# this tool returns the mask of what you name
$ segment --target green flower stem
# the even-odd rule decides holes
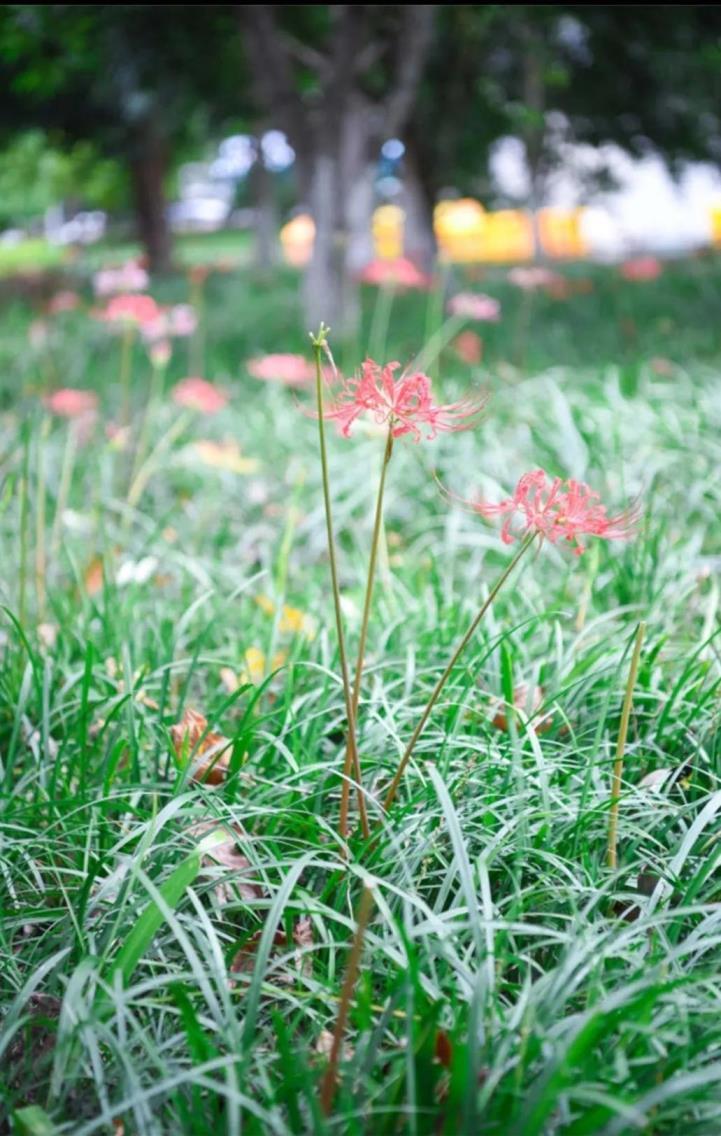
[[[389,426],[378,489],[372,538],[362,618],[352,697],[354,720],[357,719],[370,613],[375,577],[377,560],[383,523],[383,504],[387,470],[392,455],[393,443],[392,422]],[[368,838],[370,834],[366,817],[362,811],[361,818],[364,838]],[[348,751],[346,751],[346,764],[348,761]],[[350,744],[350,734],[347,742]]]
[[[525,538],[518,551],[499,577],[453,653],[443,673],[437,682],[404,752],[383,804],[384,811],[388,811],[394,800],[404,772],[419,738],[442,691],[461,655],[470,641],[483,617],[490,607],[506,581],[531,545],[537,535],[535,530]]]
[[[343,781],[339,822],[339,835],[342,840],[346,840],[348,828],[349,780],[352,769],[358,785],[359,810],[364,833],[368,827],[365,803],[360,786],[361,779],[356,740],[355,717],[345,645],[335,549],[335,540],[332,516],[324,418],[321,355],[326,345],[327,330],[322,323],[318,335],[311,337],[315,357],[316,371],[316,394],[319,429],[319,440],[328,550],[338,643],[339,655],[348,729],[348,742],[343,771]]]
[[[135,325],[130,321],[126,321],[122,327],[119,375],[119,384],[121,395],[121,424],[125,426],[130,425],[132,414],[131,381],[132,348],[135,336]]]
[[[614,871],[617,867],[617,845],[619,812],[625,751],[633,695],[645,631],[645,622],[641,621],[637,628],[631,662],[626,687],[613,770],[607,849],[607,866]]]
[[[330,1115],[336,1090],[337,1072],[350,1005],[357,979],[365,934],[374,904],[374,897],[372,887],[366,884],[363,889],[359,903],[356,927],[341,994],[339,1007],[333,1034],[328,1064],[321,1083],[320,1103],[322,1111],[326,1116]]]

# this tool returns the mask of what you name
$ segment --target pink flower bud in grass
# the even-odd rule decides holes
[[[135,325],[141,328],[153,325],[162,315],[162,311],[152,297],[148,295],[120,295],[112,298],[105,309],[99,313],[98,318],[104,322],[114,325]]]
[[[155,367],[164,368],[169,363],[172,353],[172,347],[169,339],[156,339],[150,345],[148,351],[151,362]]]
[[[359,278],[362,283],[378,286],[392,286],[399,290],[409,289],[428,290],[432,287],[432,278],[419,270],[413,262],[407,258],[401,257],[390,260],[377,259],[369,263],[361,272]]]
[[[643,256],[626,261],[619,269],[620,274],[625,280],[640,282],[644,282],[657,279],[662,273],[662,264],[657,258],[650,256]]]
[[[458,293],[449,300],[448,311],[452,315],[478,321],[489,322],[498,322],[501,314],[501,306],[499,301],[485,294],[467,293]]]
[[[467,330],[458,335],[452,344],[458,356],[465,362],[470,365],[477,365],[481,363],[483,352],[483,341],[477,333],[471,330]]]
[[[484,517],[505,516],[500,535],[504,543],[513,543],[516,537],[513,531],[514,523],[519,517],[521,532],[535,533],[555,544],[565,540],[574,546],[574,553],[581,556],[585,546],[580,542],[583,536],[596,536],[608,540],[623,540],[631,537],[639,519],[639,512],[637,504],[621,513],[609,517],[597,493],[584,483],[573,480],[551,479],[545,471],[538,469],[521,477],[512,496],[496,504],[481,501],[463,502]]]
[[[288,354],[271,354],[247,360],[246,365],[249,374],[259,380],[276,382],[290,386],[301,386],[311,383],[315,378],[315,366],[302,355]]]
[[[179,304],[170,308],[167,314],[169,336],[183,338],[192,336],[197,329],[198,321],[194,308],[188,304]]]
[[[173,388],[172,399],[179,406],[206,414],[213,414],[225,408],[228,401],[226,396],[211,383],[201,378],[195,377],[185,378]]]
[[[48,314],[58,314],[74,310],[79,307],[81,302],[80,297],[77,292],[70,290],[61,290],[53,295],[48,304]]]
[[[394,439],[411,433],[416,441],[420,441],[424,431],[427,438],[432,438],[442,432],[452,432],[470,428],[475,425],[485,404],[485,397],[471,396],[453,404],[437,405],[432,400],[431,381],[428,376],[420,372],[403,373],[397,379],[393,373],[401,366],[397,361],[382,366],[368,358],[362,365],[360,376],[341,381],[341,391],[330,401],[324,414],[325,418],[336,422],[343,436],[349,437],[351,427],[358,417],[368,411],[378,425],[389,425]]]
[[[106,296],[121,292],[140,292],[149,286],[149,276],[143,267],[135,262],[131,261],[124,265],[113,268],[100,269],[93,278],[93,286],[97,296]]]
[[[70,419],[84,418],[95,413],[98,406],[98,397],[94,392],[71,388],[63,388],[55,391],[44,399],[45,406],[55,415]]]
[[[508,281],[525,290],[530,290],[557,285],[565,279],[558,273],[543,266],[518,266],[508,271]]]

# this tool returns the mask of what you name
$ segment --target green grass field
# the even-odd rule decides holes
[[[155,376],[140,343],[132,349],[130,436],[106,436],[122,407],[120,341],[83,309],[51,317],[45,339],[27,333],[38,312],[17,300],[0,311],[0,590],[0,998],[0,1129],[24,1134],[425,1134],[713,1136],[721,1115],[721,794],[719,568],[721,561],[721,264],[712,256],[668,265],[659,281],[628,284],[611,268],[568,267],[569,278],[592,281],[563,300],[513,289],[500,270],[450,283],[497,295],[504,309],[498,325],[475,325],[485,341],[480,366],[459,361],[438,294],[398,296],[390,305],[368,290],[359,342],[336,351],[346,372],[364,358],[423,360],[444,402],[480,385],[490,397],[477,429],[419,444],[400,438],[389,467],[385,520],[359,716],[359,746],[372,840],[353,829],[346,849],[337,834],[346,723],[331,599],[312,394],[251,379],[243,363],[262,352],[308,351],[292,272],[262,281],[246,270],[207,279],[198,336],[178,345],[165,376]],[[580,559],[549,544],[527,559],[485,617],[423,733],[392,809],[384,816],[380,802],[422,708],[454,645],[511,555],[494,525],[443,499],[433,473],[455,494],[505,496],[528,468],[588,481],[614,512],[640,495],[644,515],[630,543],[592,542]],[[355,656],[383,438],[365,430],[348,440],[327,431],[347,644]],[[222,784],[197,783],[175,752],[170,730],[191,707],[234,744]],[[331,1107],[326,1117],[319,1101],[364,883],[374,894]],[[635,633],[646,622],[625,753],[616,870],[606,867],[612,770]],[[55,387],[89,388],[99,394],[100,416],[86,439],[46,411],[41,397]],[[199,373],[229,394],[228,408],[209,418],[178,410],[167,393],[180,378]],[[237,443],[225,468],[210,464],[201,441]],[[163,303],[188,300],[182,275],[156,289]],[[540,692],[514,714],[508,705],[521,684]],[[202,845],[220,825],[226,841],[214,854]]]

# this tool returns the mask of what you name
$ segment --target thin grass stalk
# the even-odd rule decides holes
[[[366,832],[368,822],[361,787],[361,774],[357,751],[355,717],[345,643],[335,549],[335,539],[332,515],[325,431],[321,356],[327,344],[327,328],[321,324],[318,334],[311,337],[316,364],[316,397],[319,428],[319,441],[328,551],[341,672],[347,720],[348,742],[344,764],[339,821],[339,835],[342,840],[346,839],[348,829],[349,783],[352,769],[358,784],[358,794],[361,822]]]
[[[320,1103],[322,1111],[326,1116],[330,1115],[336,1090],[337,1078],[337,1070],[351,1002],[356,984],[365,934],[374,903],[373,888],[365,884],[359,903],[355,933],[348,962],[332,1039],[329,1061],[321,1083]]]
[[[395,799],[403,774],[415,747],[435,705],[458,660],[473,636],[484,615],[490,607],[506,581],[535,539],[537,533],[534,531],[525,538],[518,551],[501,574],[462,638],[455,649],[443,673],[437,682],[406,747],[393,780],[383,803],[383,810],[387,812]]]
[[[18,618],[21,625],[25,623],[28,576],[29,526],[29,476],[30,454],[30,432],[29,425],[25,427],[23,442],[23,461],[20,481],[19,504],[19,539],[20,543],[19,554],[19,575]]]
[[[130,424],[132,412],[130,382],[131,374],[132,350],[135,332],[134,326],[130,321],[126,321],[122,329],[119,374],[119,386],[121,394],[121,423],[125,426]]]
[[[46,550],[46,487],[45,444],[49,431],[49,419],[43,418],[37,440],[37,466],[35,556],[35,574],[37,615],[38,623],[44,619],[46,596],[47,557]]]
[[[77,430],[75,422],[69,422],[62,462],[60,481],[56,501],[50,545],[51,562],[55,559],[60,547],[63,515],[65,511],[68,500],[77,451]]]
[[[189,414],[182,414],[162,436],[140,468],[134,478],[127,495],[127,505],[133,509],[138,503],[155,469],[159,457],[166,450],[180,437],[188,425],[191,417]]]
[[[636,680],[646,624],[642,620],[637,628],[627,682],[617,743],[613,770],[607,848],[607,866],[612,870],[616,870],[618,862],[617,855],[618,825],[625,751],[634,689]]]

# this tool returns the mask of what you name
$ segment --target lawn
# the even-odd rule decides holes
[[[713,256],[669,264],[657,281],[624,281],[614,268],[569,266],[555,294],[517,289],[502,270],[450,272],[446,286],[488,292],[502,302],[499,323],[449,324],[440,293],[365,293],[363,331],[336,356],[346,374],[365,357],[423,362],[443,403],[482,387],[489,399],[479,426],[431,441],[397,438],[391,460],[357,729],[370,839],[361,835],[353,791],[349,840],[337,835],[347,723],[330,586],[313,391],[253,379],[245,362],[267,352],[309,352],[292,271],[258,279],[247,270],[211,273],[201,291],[181,274],[152,290],[163,304],[196,300],[201,324],[193,339],[178,341],[165,373],[88,312],[96,304],[81,278],[81,308],[48,317],[17,299],[0,310],[1,597],[0,652],[0,1054],[0,1128],[24,1134],[288,1133],[712,1136],[721,1113],[721,915],[718,878],[721,795],[719,592],[721,553],[721,263]],[[500,501],[527,469],[589,482],[613,514],[638,501],[642,514],[630,541],[588,540],[583,556],[548,541],[528,554],[488,611],[438,700],[387,815],[381,804],[406,743],[451,652],[516,548],[500,541],[500,524],[464,509],[454,496]],[[363,423],[348,440],[327,428],[344,623],[351,660],[357,648],[384,433]],[[606,865],[613,768],[638,623],[645,623],[622,768],[616,869]],[[169,392],[187,374],[202,375],[229,396],[226,408],[208,415],[178,407]],[[209,739],[173,730],[191,708],[229,742],[212,783],[196,774]],[[43,398],[61,386],[97,392],[98,418],[74,424],[49,412]],[[329,1111],[320,1106],[334,1029],[348,992],[348,1014]],[[453,344],[464,327],[483,336],[481,362],[464,363]],[[367,916],[357,983],[343,990],[359,917]]]

